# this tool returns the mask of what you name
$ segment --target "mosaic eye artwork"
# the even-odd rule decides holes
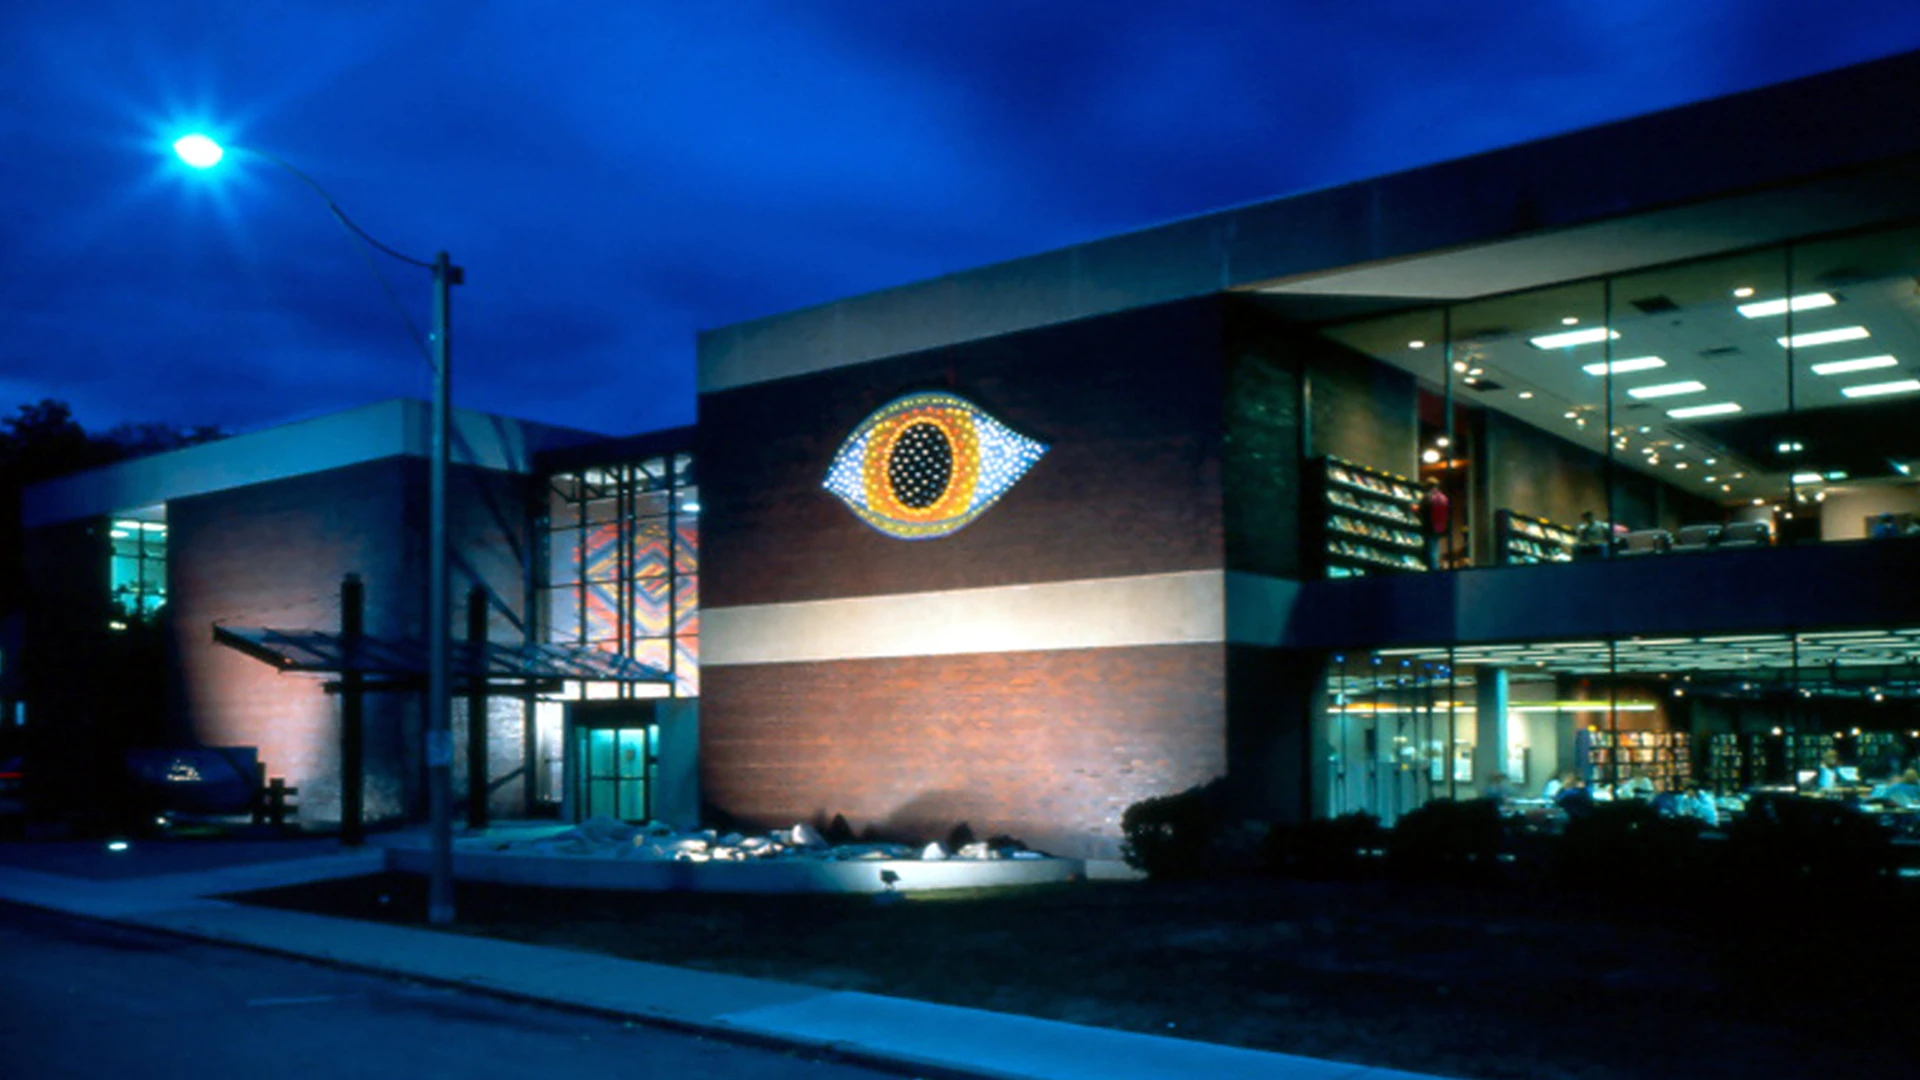
[[[863,420],[837,451],[822,485],[868,525],[889,536],[910,541],[947,536],[972,522],[1020,479],[1046,453],[1047,445],[1019,435],[965,399],[946,392],[925,392],[906,395],[884,406]]]

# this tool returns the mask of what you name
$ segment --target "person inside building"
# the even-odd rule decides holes
[[[1570,820],[1580,820],[1592,815],[1595,810],[1595,799],[1584,781],[1576,775],[1566,782],[1555,798],[1555,806],[1565,813]]]
[[[1702,821],[1709,828],[1717,827],[1719,823],[1718,808],[1712,796],[1694,784],[1688,783],[1679,799],[1678,812],[1683,816],[1691,817]]]
[[[1652,799],[1657,792],[1656,785],[1644,769],[1636,769],[1629,779],[1619,784],[1616,791],[1616,798]]]
[[[1871,519],[1869,531],[1869,538],[1876,539],[1890,539],[1899,537],[1901,532],[1893,514],[1889,512],[1884,512]]]
[[[1610,545],[1611,531],[1606,524],[1596,521],[1592,511],[1583,511],[1579,525],[1575,528],[1575,539],[1574,554],[1576,558],[1600,558],[1606,555]]]
[[[1830,749],[1823,754],[1815,779],[1815,789],[1824,792],[1833,790],[1841,781],[1840,770],[1841,764],[1838,750]]]
[[[1869,797],[1905,808],[1920,807],[1920,770],[1909,768],[1895,778],[1890,778],[1887,783],[1876,786]]]
[[[1549,778],[1543,787],[1541,794],[1542,798],[1550,801],[1556,799],[1561,792],[1575,783],[1577,778],[1576,773],[1571,770],[1567,770]]]
[[[1423,483],[1422,509],[1426,535],[1426,559],[1429,570],[1441,569],[1442,543],[1449,527],[1449,501],[1436,480],[1428,477]]]
[[[1504,804],[1513,794],[1507,775],[1498,771],[1490,775],[1482,787],[1482,797],[1492,800],[1498,805]]]

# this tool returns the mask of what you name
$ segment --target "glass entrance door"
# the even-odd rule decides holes
[[[651,794],[657,781],[659,740],[657,724],[638,727],[580,729],[576,760],[581,763],[581,818],[604,816],[626,821],[643,822],[652,816]]]

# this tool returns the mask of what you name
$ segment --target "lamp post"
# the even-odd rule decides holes
[[[398,261],[431,271],[433,282],[433,319],[428,346],[433,372],[429,508],[429,563],[427,597],[428,668],[425,736],[431,840],[428,921],[433,924],[450,924],[454,917],[452,861],[452,759],[449,619],[448,502],[450,428],[451,286],[463,283],[464,274],[443,250],[430,262],[415,259],[388,247],[359,227],[315,180],[279,156],[255,149],[233,148],[273,164],[303,182],[323,200],[334,217],[356,240]],[[227,150],[206,135],[190,134],[172,144],[181,161],[197,169],[210,169],[224,158]]]

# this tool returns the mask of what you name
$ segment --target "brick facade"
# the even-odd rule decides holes
[[[1225,772],[1225,656],[1221,645],[1189,645],[720,667],[707,673],[702,704],[701,784],[709,804],[755,827],[828,820],[841,813],[854,828],[903,838],[942,839],[963,822],[980,838],[1004,832],[1055,854],[1117,858],[1120,816],[1127,806],[1144,797],[1184,789]]]

